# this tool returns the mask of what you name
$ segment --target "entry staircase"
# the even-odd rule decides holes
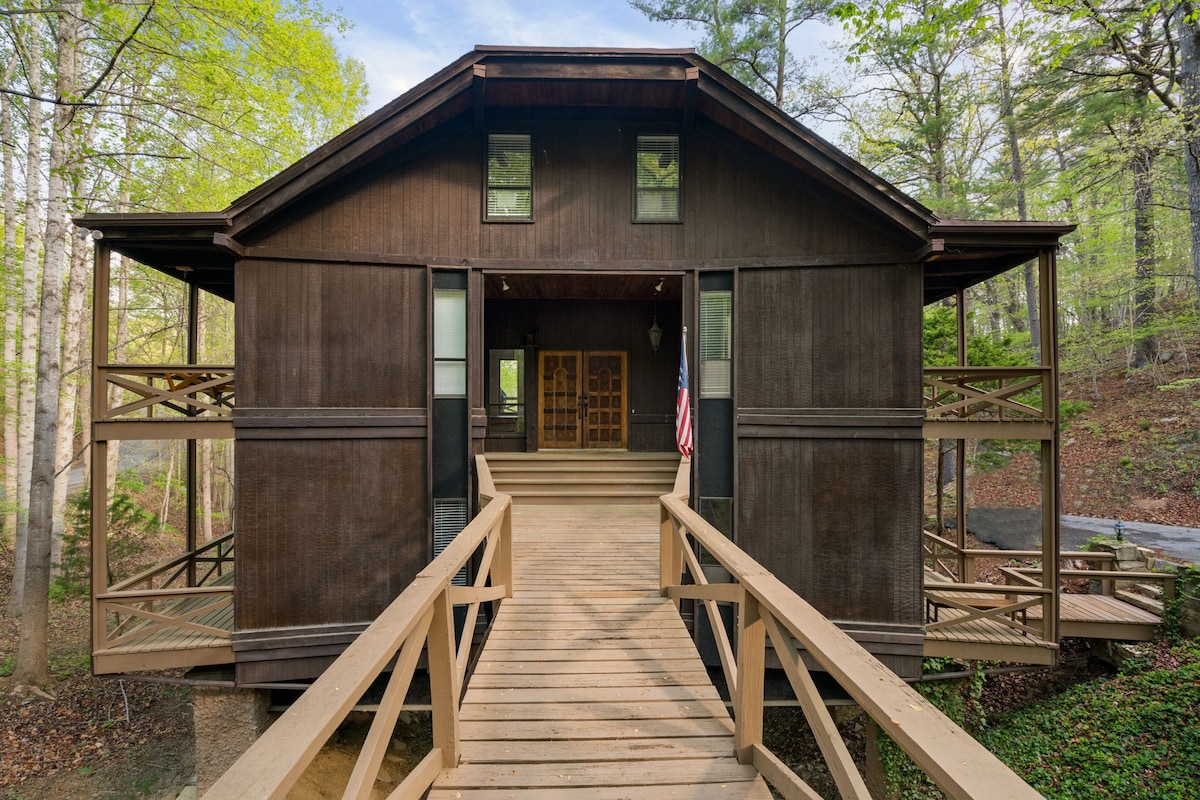
[[[672,453],[632,453],[621,451],[554,450],[529,453],[499,453],[487,455],[487,464],[497,490],[511,496],[516,505],[548,504],[565,505],[604,503],[658,505],[658,497],[671,491],[679,465],[679,455]]]
[[[791,683],[840,797],[867,800],[871,796],[808,671],[806,659],[814,660],[950,798],[1036,798],[1040,795],[937,709],[687,506],[688,464],[677,464],[676,481],[653,507],[644,503],[522,504],[493,484],[488,459],[478,458],[481,512],[306,692],[205,794],[205,799],[284,798],[373,681],[391,670],[374,721],[344,790],[343,798],[533,800],[770,798],[769,786],[787,800],[820,796],[763,743],[765,648],[768,640]],[[376,780],[421,653],[427,657],[433,720],[433,749],[397,786]],[[709,679],[678,613],[684,600],[719,621],[718,601],[737,605],[736,636],[726,638],[723,624],[712,624],[731,699],[729,713]],[[484,603],[494,610],[483,646],[472,651],[473,635],[456,637],[455,606],[465,606],[465,631],[474,631]],[[699,547],[725,567],[732,581],[709,585],[695,553]],[[478,565],[473,586],[454,586],[451,581],[468,560]]]

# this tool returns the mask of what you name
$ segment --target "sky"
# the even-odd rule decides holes
[[[679,24],[653,22],[621,0],[371,0],[325,0],[326,9],[339,11],[355,25],[338,43],[342,52],[363,62],[370,91],[367,111],[375,110],[480,44],[530,46],[591,46],[649,48],[692,47],[700,37],[700,32]],[[789,47],[815,54],[828,53],[821,40],[830,36],[829,30],[798,31]]]

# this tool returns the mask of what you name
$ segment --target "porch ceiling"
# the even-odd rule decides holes
[[[679,301],[682,297],[682,277],[677,275],[635,274],[561,274],[533,273],[524,272],[511,274],[490,273],[485,276],[485,297],[489,299],[524,300],[653,300]],[[661,293],[655,290],[661,281]]]

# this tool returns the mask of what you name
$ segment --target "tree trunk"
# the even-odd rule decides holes
[[[1194,279],[1196,283],[1197,301],[1200,302],[1200,21],[1189,19],[1187,14],[1180,13],[1181,25],[1178,40],[1179,65],[1178,69],[1185,145],[1184,161],[1187,177],[1192,269]]]
[[[78,394],[76,387],[82,376],[81,344],[84,340],[85,316],[83,308],[87,292],[87,280],[91,249],[85,241],[71,235],[71,265],[67,286],[65,319],[62,352],[62,375],[67,383],[61,397],[57,427],[56,460],[52,525],[51,563],[55,568],[60,564],[66,500],[75,454],[76,411]]]
[[[1133,368],[1139,368],[1157,361],[1158,352],[1157,339],[1151,328],[1156,312],[1155,289],[1156,255],[1153,172],[1154,153],[1144,138],[1144,116],[1135,116],[1132,122],[1132,154],[1131,163],[1134,193],[1134,238],[1135,268],[1132,321],[1134,341]],[[1136,97],[1138,106],[1134,114],[1144,114],[1148,90],[1142,85],[1138,85]]]
[[[41,315],[38,333],[38,360],[24,602],[20,622],[17,663],[13,678],[16,685],[36,685],[49,681],[47,642],[51,536],[58,410],[61,378],[62,282],[69,225],[65,177],[73,159],[74,107],[60,103],[55,107],[51,135],[44,265],[43,269]],[[56,97],[67,98],[74,93],[77,42],[81,16],[80,2],[64,2],[58,15]]]
[[[21,289],[20,272],[16,258],[16,237],[17,219],[14,160],[15,156],[12,99],[10,95],[0,95],[0,190],[3,194],[3,260],[0,266],[3,270],[5,296],[3,362],[4,451],[5,455],[4,482],[5,502],[4,506],[3,529],[0,533],[0,541],[15,544],[17,481],[17,415],[20,381],[15,367],[17,360],[17,334]],[[16,66],[15,51],[5,69],[6,84]]]
[[[35,396],[29,379],[36,372],[38,326],[38,270],[40,243],[39,189],[41,170],[41,138],[42,112],[40,101],[31,99],[28,104],[28,121],[26,163],[25,235],[22,268],[22,307],[19,375],[21,388],[18,405],[17,474],[17,488],[15,496],[17,515],[14,573],[8,609],[10,614],[19,614],[23,606],[27,547],[28,519]],[[32,15],[26,43],[30,61],[27,68],[27,83],[31,95],[41,95],[41,15]]]

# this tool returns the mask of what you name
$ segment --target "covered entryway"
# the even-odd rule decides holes
[[[683,279],[678,275],[508,273],[484,276],[483,342],[487,365],[484,376],[488,420],[485,453],[587,450],[642,452],[674,452],[674,410],[683,310]]]
[[[622,351],[555,351],[539,352],[538,444],[540,449],[575,448],[626,448],[626,353]]]

